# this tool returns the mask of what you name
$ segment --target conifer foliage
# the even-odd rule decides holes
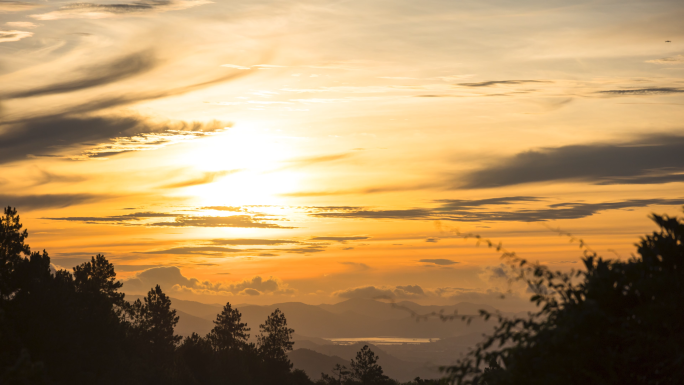
[[[247,349],[250,328],[248,328],[246,323],[241,322],[242,315],[237,309],[233,309],[230,303],[227,303],[214,322],[215,326],[207,336],[214,350],[221,352],[230,351],[239,351]]]
[[[284,313],[277,310],[267,319],[258,338],[260,347],[248,342],[250,329],[241,320],[241,314],[228,303],[217,317],[213,330],[205,337],[194,334],[183,340],[173,331],[179,319],[170,299],[158,284],[141,300],[130,303],[126,301],[113,265],[101,254],[73,268],[73,274],[65,270],[53,270],[47,252],[32,252],[24,241],[28,236],[15,209],[8,207],[0,219],[0,384],[55,384],[96,385],[141,384],[215,385],[228,383],[263,385],[303,385],[312,383],[302,371],[292,371],[286,352],[292,349],[292,329],[288,328]]]
[[[378,358],[372,350],[365,344],[362,349],[357,354],[355,358],[351,360],[351,377],[355,379],[364,385],[381,383],[389,378],[383,374],[383,370],[381,366],[377,364]]]

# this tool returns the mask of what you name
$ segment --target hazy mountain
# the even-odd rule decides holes
[[[348,364],[340,363],[345,365],[349,368],[348,362],[355,358],[356,354],[364,345],[368,345],[375,354],[379,357],[378,363],[383,369],[386,375],[394,379],[401,381],[409,381],[416,377],[427,378],[439,378],[440,376],[436,366],[431,367],[419,362],[410,362],[399,359],[386,352],[382,347],[368,343],[361,342],[349,345],[318,345],[308,342],[303,342],[296,350],[290,353],[291,361],[294,354],[298,362],[292,361],[296,368],[300,368],[306,371],[312,379],[319,378],[321,372],[328,374],[337,361],[334,359],[342,359]],[[306,368],[315,372],[311,374]],[[325,366],[332,362],[332,366]],[[310,353],[312,351],[321,355]],[[305,352],[298,352],[303,349]],[[325,358],[320,356],[325,354]]]
[[[178,298],[171,298],[173,308],[179,311],[182,311],[188,314],[211,321],[215,320],[217,315],[223,310],[223,305],[215,304],[207,304],[194,301],[177,299]],[[142,300],[144,296],[140,295],[126,295],[125,299],[130,302],[132,302],[138,299]]]
[[[317,306],[323,309],[336,314],[353,313],[351,314],[363,315],[380,319],[401,319],[408,318],[412,311],[418,314],[425,314],[436,313],[453,314],[456,310],[459,315],[478,315],[480,309],[492,312],[497,310],[493,307],[488,305],[463,302],[453,305],[444,306],[432,305],[422,305],[409,301],[403,301],[395,303],[388,303],[370,299],[354,298],[335,304],[322,304]]]
[[[242,319],[251,329],[251,341],[255,342],[259,327],[276,308],[280,308],[286,316],[289,326],[295,330],[293,337],[295,350],[289,353],[295,368],[302,369],[313,379],[320,379],[320,373],[333,374],[329,371],[338,363],[349,367],[349,362],[365,343],[380,357],[379,363],[390,377],[403,381],[409,381],[416,377],[427,378],[440,378],[437,366],[451,364],[463,353],[482,340],[482,334],[489,331],[494,324],[475,317],[469,325],[459,319],[445,322],[435,318],[417,321],[410,312],[423,315],[432,313],[474,315],[481,309],[494,312],[492,306],[470,303],[463,303],[447,306],[425,306],[407,300],[394,304],[366,299],[350,299],[337,304],[310,305],[297,302],[282,303],[264,306],[242,304],[233,306],[242,313]],[[172,298],[172,306],[180,317],[176,330],[177,335],[187,336],[194,332],[204,336],[210,331],[217,314],[222,310],[222,305],[202,303]],[[337,345],[324,338],[368,338],[372,337],[434,338],[434,342],[418,344],[377,345],[361,342],[349,345]],[[127,300],[132,301],[142,296],[130,295]]]
[[[289,325],[301,336],[308,338],[364,338],[388,336],[410,338],[447,338],[470,333],[484,333],[492,327],[479,318],[475,318],[469,325],[459,319],[447,322],[434,318],[418,321],[412,317],[407,308],[418,314],[428,314],[433,312],[451,314],[457,309],[459,315],[466,314],[476,314],[479,309],[494,311],[490,306],[470,303],[461,303],[449,306],[424,306],[408,301],[401,302],[395,305],[379,301],[364,299],[352,299],[333,305],[312,305],[296,302],[282,303],[264,306],[252,305],[239,305],[235,306],[242,314],[242,319],[251,329],[250,333],[254,339],[259,331],[259,327],[276,308],[280,308],[286,316]],[[220,304],[205,304],[197,302],[172,298],[172,307],[182,314],[177,333],[188,336],[193,331],[203,335],[213,327],[211,322],[222,309]],[[126,297],[130,302],[142,296],[131,295]],[[324,344],[319,339],[316,344]]]
[[[317,305],[321,308],[332,313],[339,314],[350,314],[361,315],[385,320],[390,319],[395,319],[406,318],[410,313],[403,309],[396,307],[391,304],[370,299],[354,298],[335,304],[325,304]]]
[[[243,321],[247,322],[254,331],[258,331],[258,327],[275,308],[280,308],[286,316],[288,325],[303,335],[327,338],[373,337],[384,336],[432,338],[444,338],[475,331],[482,332],[490,328],[481,319],[477,318],[469,326],[459,319],[449,322],[444,322],[436,318],[418,322],[405,310],[392,308],[390,304],[377,301],[365,302],[349,300],[336,307],[328,305],[309,305],[295,302],[275,304],[267,306],[248,305],[238,308],[243,316]],[[359,312],[350,310],[355,302],[362,305]],[[377,307],[377,311],[374,315],[370,304]],[[446,308],[452,313],[454,308],[459,308],[454,306]],[[426,314],[430,311],[416,311],[420,314]],[[419,305],[414,306],[420,310]],[[329,309],[336,311],[332,313]]]
[[[176,309],[176,314],[180,317],[175,329],[175,333],[182,336],[189,336],[194,332],[199,334],[200,336],[204,336],[209,333],[214,326],[213,322],[203,318],[197,317],[180,310]]]
[[[315,381],[321,378],[321,373],[332,375],[331,369],[337,364],[343,365],[350,368],[350,360],[345,360],[337,356],[330,356],[308,349],[303,349],[297,349],[288,353],[289,358],[295,369],[300,369],[306,372],[309,377],[314,381]]]
[[[312,337],[304,336],[295,332],[292,336],[293,341],[295,341],[295,343],[300,343],[298,342],[305,343],[313,343],[319,345],[330,345],[334,343],[330,341],[322,338],[316,337]]]
[[[420,314],[440,313],[447,314],[452,314],[456,311],[458,315],[478,315],[480,310],[484,310],[490,312],[496,312],[495,308],[489,305],[463,302],[453,305],[446,306],[430,305],[422,305],[409,301],[403,301],[395,304],[395,308],[400,309],[406,312],[408,309]]]

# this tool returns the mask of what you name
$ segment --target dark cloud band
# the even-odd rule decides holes
[[[448,201],[441,200],[442,205],[434,208],[419,208],[404,210],[378,210],[364,209],[355,211],[310,213],[311,216],[320,217],[348,219],[384,219],[407,220],[437,220],[467,222],[494,222],[498,221],[511,222],[538,222],[551,220],[576,219],[587,217],[606,210],[629,209],[658,205],[671,206],[684,204],[684,198],[680,199],[639,199],[614,202],[594,203],[583,203],[571,202],[549,205],[542,208],[514,208],[503,210],[495,210],[483,208],[479,206],[454,206]],[[502,199],[498,202],[516,201],[510,197]],[[527,201],[530,197],[520,197],[519,201]]]
[[[510,157],[501,159],[491,165],[458,177],[454,181],[454,188],[467,189],[502,187],[526,183],[560,181],[580,181],[598,184],[634,184],[684,182],[684,136],[666,135],[651,135],[621,144],[597,144],[575,145],[552,148],[545,148],[523,152]]]
[[[53,208],[59,208],[99,201],[107,198],[107,196],[88,194],[57,194],[35,195],[14,195],[0,194],[0,201],[4,207],[9,206],[15,207],[21,210],[29,210]]]

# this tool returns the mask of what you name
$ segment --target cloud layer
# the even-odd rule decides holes
[[[551,204],[541,208],[509,208],[497,210],[487,209],[479,204],[469,205],[468,201],[458,200],[436,200],[442,205],[432,208],[419,208],[399,210],[368,209],[362,208],[341,211],[332,209],[308,214],[315,217],[350,219],[382,219],[405,220],[437,220],[467,222],[494,222],[498,221],[511,222],[536,222],[554,220],[584,218],[608,210],[629,209],[654,205],[663,205],[670,206],[684,204],[684,198],[679,199],[638,199],[610,202],[594,203],[570,202]],[[495,198],[490,205],[500,205],[506,202],[541,200],[541,198],[520,197]]]
[[[32,15],[33,18],[40,20],[52,20],[78,18],[91,19],[97,19],[126,16],[135,16],[153,13],[185,9],[205,4],[212,3],[206,0],[142,0],[137,2],[127,3],[101,4],[95,3],[69,3],[52,12]]]
[[[136,293],[145,293],[153,287],[158,284],[165,290],[179,292],[189,292],[197,294],[224,295],[241,295],[256,296],[264,294],[292,294],[294,291],[278,280],[272,277],[265,279],[259,276],[244,280],[240,282],[226,283],[213,283],[209,281],[201,281],[195,278],[188,278],[184,276],[179,268],[175,266],[170,266],[166,267],[157,267],[145,270],[137,274],[131,278],[123,281],[124,285],[123,290],[127,292]]]
[[[150,49],[138,52],[132,53],[107,63],[90,66],[74,70],[73,72],[81,75],[73,79],[59,82],[32,89],[3,94],[2,97],[7,99],[32,97],[72,92],[113,83],[148,72],[156,66],[158,62]]]
[[[575,145],[526,151],[513,156],[501,159],[490,165],[458,177],[454,181],[454,188],[469,189],[502,187],[526,183],[560,181],[579,181],[597,184],[653,184],[684,181],[684,141],[684,136],[672,135],[647,135],[632,141],[616,144],[595,144]]]
[[[224,227],[247,228],[293,228],[271,223],[264,221],[271,221],[274,219],[268,219],[259,215],[205,216],[193,216],[182,214],[150,212],[139,212],[135,213],[115,216],[93,217],[61,217],[45,218],[45,219],[65,221],[108,224],[135,226],[170,227]],[[145,220],[153,219],[157,218],[173,218],[173,221],[150,222]]]
[[[53,115],[0,124],[0,164],[26,159],[30,157],[59,157],[82,158],[105,157],[132,151],[148,150],[217,133],[222,131],[229,125],[216,121],[206,123],[198,122],[154,122],[139,116],[115,116],[79,117],[63,115]]]

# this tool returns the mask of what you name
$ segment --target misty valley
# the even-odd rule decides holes
[[[443,321],[436,317],[431,317],[425,320],[417,320],[410,311],[424,315],[435,313],[478,316],[480,309],[496,312],[491,306],[471,303],[461,303],[451,306],[424,306],[408,301],[392,303],[380,300],[354,298],[335,304],[309,305],[297,302],[281,303],[265,306],[242,304],[233,305],[242,313],[242,321],[249,325],[257,325],[278,307],[286,315],[289,327],[293,328],[294,351],[287,353],[295,368],[304,370],[313,380],[319,379],[321,373],[328,373],[337,363],[349,366],[349,362],[363,345],[369,345],[379,357],[379,363],[389,377],[405,382],[419,377],[425,379],[441,377],[438,367],[453,364],[459,356],[482,340],[482,334],[493,331],[493,321],[488,322],[476,316],[469,324],[459,319]],[[179,335],[188,336],[194,332],[204,336],[213,328],[213,321],[223,306],[171,298],[172,304],[180,318],[175,330]],[[127,295],[126,299],[135,300],[142,296]]]

